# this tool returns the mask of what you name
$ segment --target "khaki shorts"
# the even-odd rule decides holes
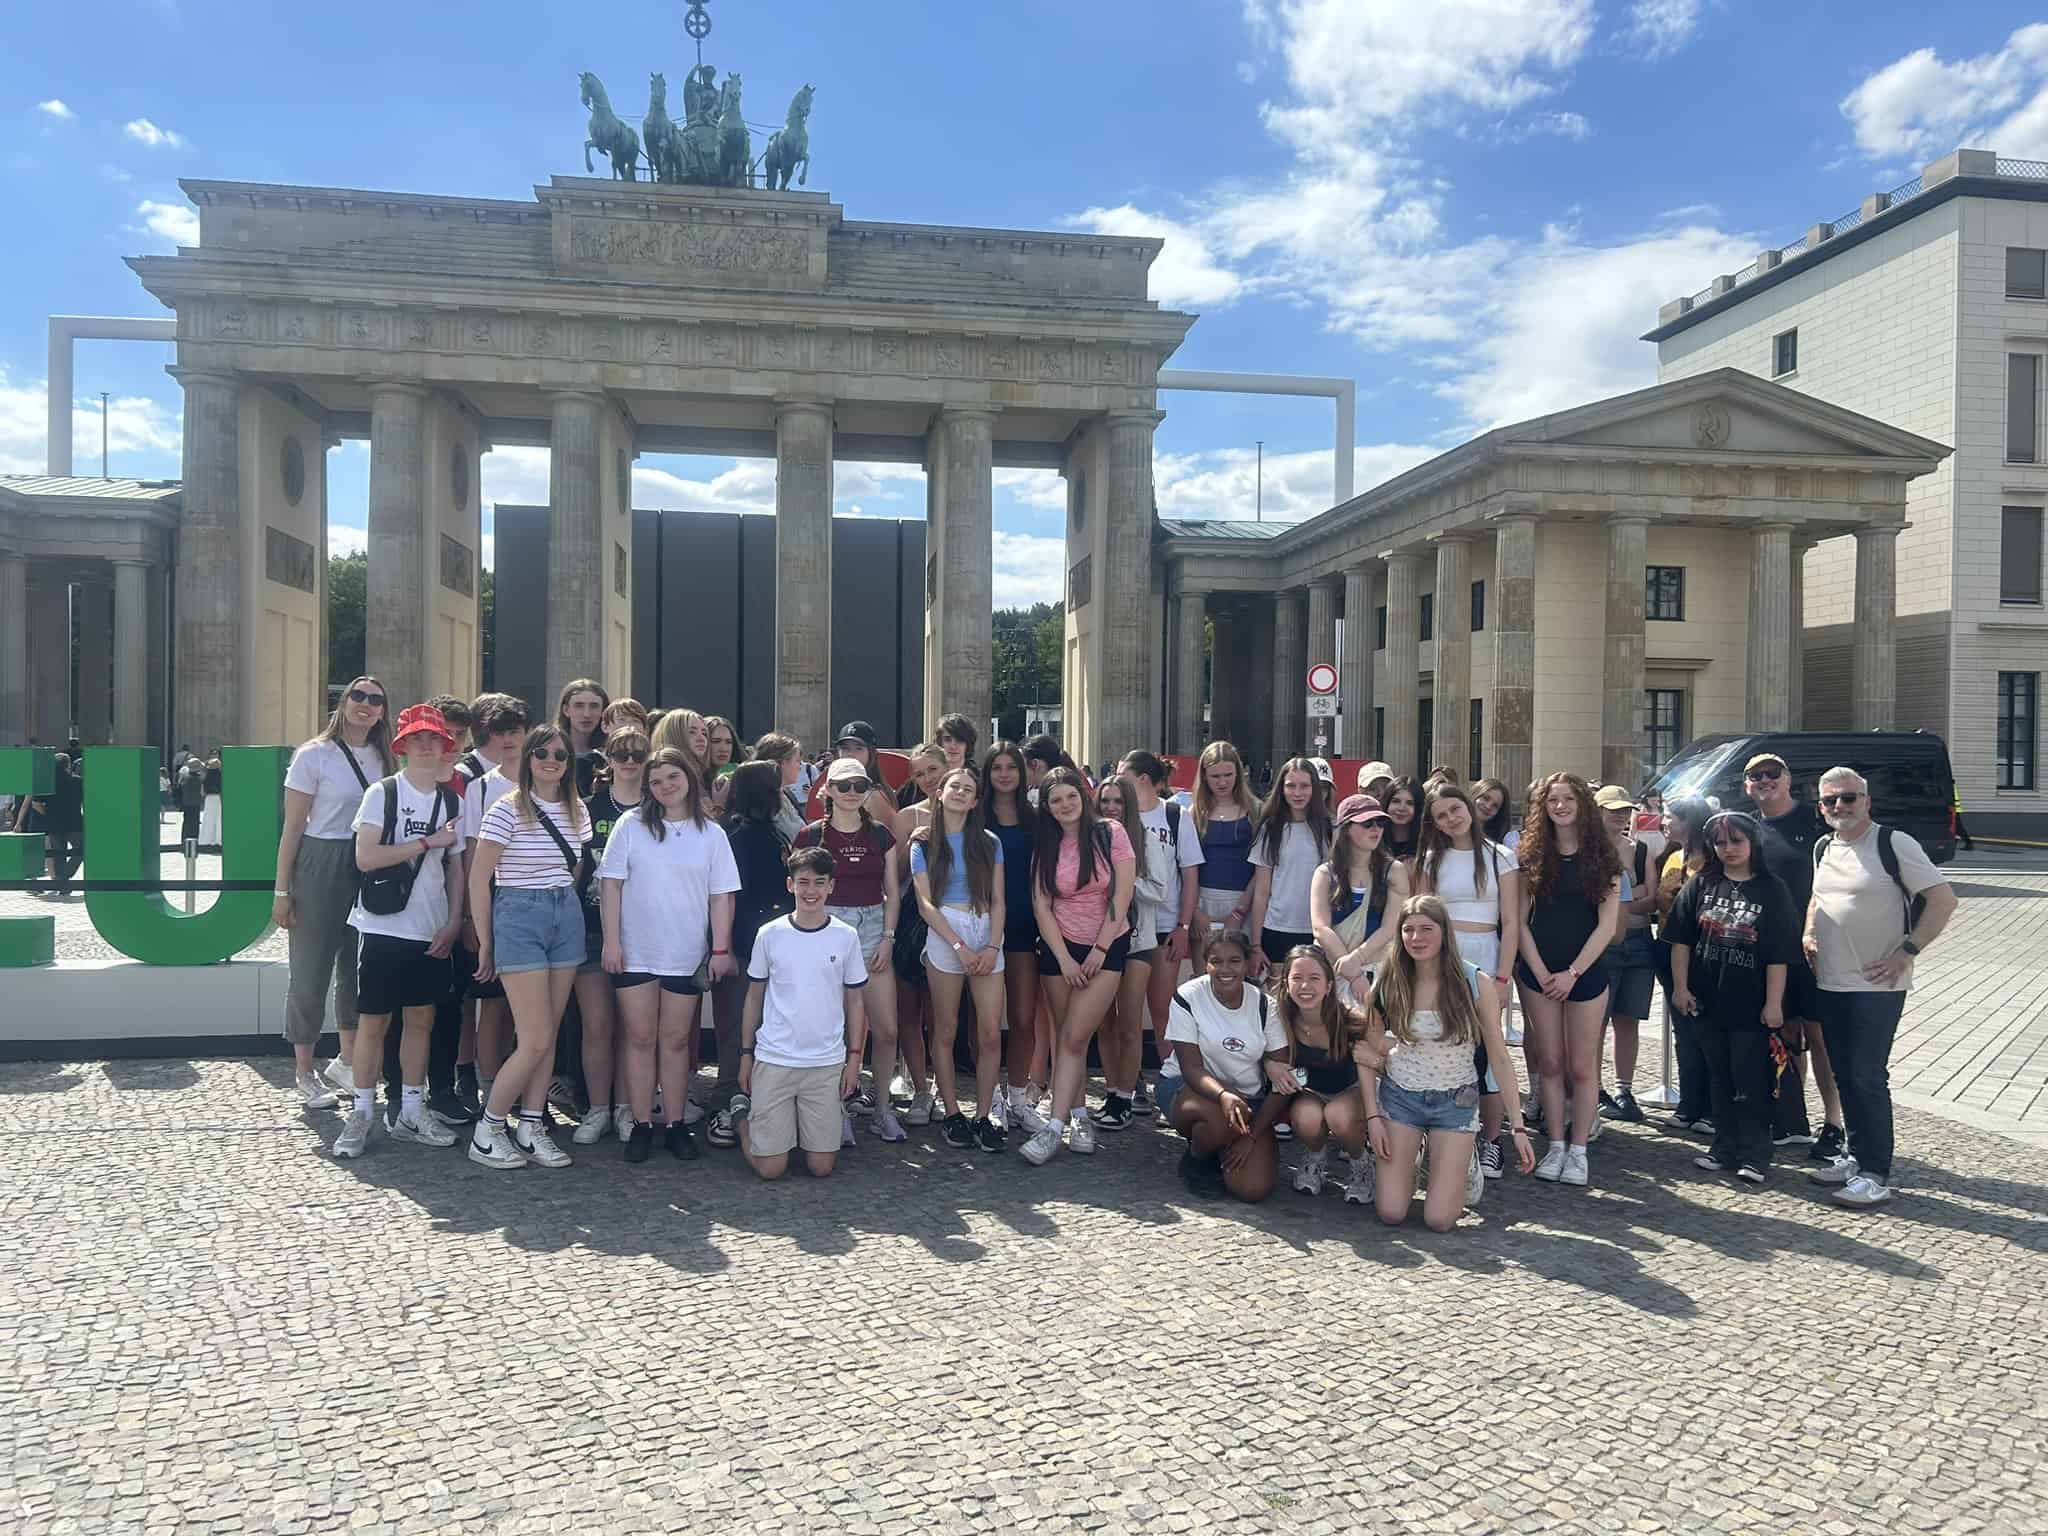
[[[756,1060],[753,1071],[748,1148],[756,1157],[781,1155],[800,1145],[806,1153],[835,1153],[840,1149],[842,1104],[839,1090],[843,1065],[792,1068]]]

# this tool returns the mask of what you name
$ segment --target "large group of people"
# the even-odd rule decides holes
[[[1752,808],[1642,803],[1627,788],[1554,771],[1523,790],[1438,769],[1418,783],[1375,761],[1341,787],[1322,758],[1287,758],[1260,799],[1235,746],[1212,741],[1177,794],[1168,761],[1140,748],[1091,778],[1049,736],[980,747],[975,722],[946,715],[892,788],[874,729],[853,720],[820,752],[779,731],[744,745],[730,722],[682,708],[653,712],[584,678],[563,689],[551,722],[504,694],[396,705],[376,677],[358,677],[289,768],[273,915],[290,933],[289,1038],[303,1104],[347,1111],[333,1154],[359,1157],[376,1136],[452,1148],[487,1169],[557,1168],[611,1136],[627,1163],[733,1147],[762,1178],[829,1174],[860,1123],[885,1143],[932,1125],[944,1145],[1044,1164],[1155,1116],[1182,1139],[1179,1174],[1196,1195],[1262,1201],[1281,1183],[1286,1144],[1301,1194],[1333,1189],[1399,1223],[1425,1178],[1424,1221],[1443,1230],[1509,1170],[1566,1186],[1587,1186],[1602,1122],[1646,1119],[1633,1091],[1641,1030],[1660,980],[1678,1045],[1680,1093],[1668,1127],[1706,1139],[1697,1169],[1760,1185],[1783,1148],[1803,1149],[1811,1177],[1851,1207],[1890,1199],[1892,1128],[1886,1064],[1916,956],[1942,933],[1956,898],[1913,839],[1874,820],[1868,785],[1847,766],[1821,776],[1815,806],[1797,800],[1787,765],[1766,753],[1747,765]],[[341,1053],[315,1066],[331,991]],[[699,1071],[707,999],[716,1077]],[[1804,1106],[1809,1073],[1825,1116],[1814,1135]]]

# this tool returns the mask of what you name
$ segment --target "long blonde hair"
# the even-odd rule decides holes
[[[1192,798],[1192,813],[1198,836],[1206,836],[1209,822],[1216,809],[1216,799],[1209,787],[1206,771],[1213,763],[1226,762],[1234,766],[1236,772],[1233,800],[1246,819],[1256,821],[1260,806],[1251,791],[1243,758],[1233,744],[1223,739],[1208,744],[1199,756]]]
[[[1338,995],[1336,973],[1328,957],[1318,945],[1304,944],[1290,948],[1282,964],[1274,969],[1270,999],[1288,1038],[1288,1065],[1294,1064],[1296,1048],[1301,1042],[1301,1024],[1303,1015],[1287,987],[1287,977],[1296,961],[1312,961],[1323,974],[1327,990],[1319,1015],[1329,1042],[1327,1052],[1333,1063],[1349,1056],[1352,1044],[1365,1035],[1365,1014],[1345,1004]]]
[[[665,712],[648,733],[654,750],[672,749],[682,753],[691,766],[695,779],[701,784],[710,778],[709,766],[688,743],[692,725],[704,726],[708,753],[709,723],[695,711],[687,708],[675,708]]]
[[[1455,930],[1443,901],[1433,893],[1411,896],[1403,905],[1398,920],[1417,915],[1435,924],[1443,937],[1438,958],[1439,977],[1436,1009],[1445,1041],[1471,1043],[1480,1039],[1481,1029],[1475,994],[1457,945]],[[1399,1043],[1416,1044],[1413,1026],[1419,966],[1399,936],[1397,922],[1397,939],[1381,968],[1371,995],[1370,1009]]]

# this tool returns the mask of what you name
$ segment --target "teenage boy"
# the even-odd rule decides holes
[[[464,779],[461,826],[465,850],[463,883],[466,890],[476,839],[485,812],[514,786],[530,718],[525,701],[500,693],[480,694],[471,706],[473,747],[458,762],[457,771]],[[492,1081],[508,1053],[509,1013],[501,980],[469,984],[469,995],[475,1002],[474,1087],[479,1099],[488,1099]],[[478,941],[473,922],[465,915],[461,952],[454,962],[459,975],[474,978]]]
[[[796,909],[760,927],[747,969],[750,978],[739,1053],[740,1090],[729,1108],[743,1154],[762,1178],[779,1179],[788,1170],[790,1150],[801,1144],[809,1173],[822,1179],[832,1172],[842,1140],[842,1103],[857,1087],[866,1031],[862,989],[868,978],[857,931],[825,912],[833,887],[834,858],[822,848],[797,849],[787,860],[787,885]]]
[[[1140,749],[1126,755],[1120,767],[1134,789],[1140,822],[1152,840],[1153,850],[1148,865],[1164,885],[1164,895],[1156,910],[1157,943],[1148,980],[1147,1001],[1160,1062],[1171,1054],[1165,1044],[1171,1001],[1190,947],[1190,927],[1198,898],[1199,878],[1182,874],[1206,862],[1192,815],[1170,798],[1170,770],[1161,757]],[[1151,1104],[1142,1067],[1142,1033],[1140,1029],[1137,1080],[1108,1094],[1096,1124],[1113,1129],[1112,1112],[1126,1125],[1133,1113],[1150,1113]]]
[[[448,989],[449,959],[462,927],[464,846],[455,798],[441,783],[443,766],[457,745],[437,709],[416,704],[400,714],[391,746],[405,762],[401,772],[369,786],[355,820],[355,858],[365,876],[410,867],[411,885],[397,911],[373,912],[364,904],[385,905],[368,886],[358,897],[348,921],[359,933],[359,1016],[354,1049],[354,1106],[332,1150],[337,1157],[357,1157],[365,1150],[373,1123],[375,1088],[383,1067],[385,1035],[394,1013],[402,1014],[400,1110],[389,1128],[394,1139],[441,1147],[454,1145],[455,1137],[424,1105],[426,1071],[435,1008]]]

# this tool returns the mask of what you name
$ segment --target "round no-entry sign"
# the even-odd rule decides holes
[[[1309,668],[1307,674],[1307,687],[1310,692],[1323,695],[1332,694],[1337,690],[1339,678],[1336,667],[1328,663],[1316,663]]]

